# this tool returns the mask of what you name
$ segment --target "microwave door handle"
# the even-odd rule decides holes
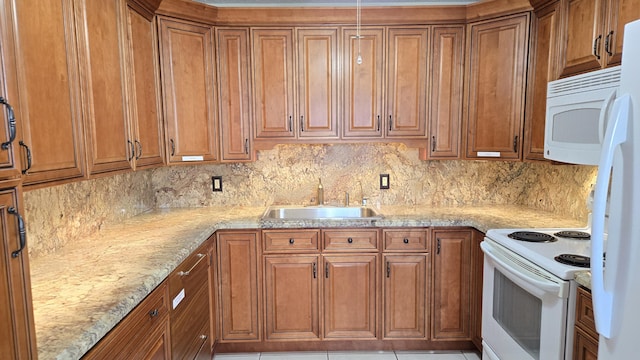
[[[606,124],[605,123],[607,119],[611,105],[615,99],[618,90],[613,90],[607,97],[603,104],[603,107],[599,115],[598,130],[598,138],[601,144],[603,143],[605,134],[605,128]]]
[[[607,338],[612,338],[613,302],[613,292],[605,290],[604,283],[604,228],[608,193],[615,150],[627,140],[627,131],[631,105],[631,97],[626,93],[613,103],[612,117],[608,124],[600,159],[593,201],[591,256],[592,290],[595,319],[597,332]],[[614,271],[615,263],[607,270]],[[612,274],[614,279],[616,274]]]
[[[567,292],[565,287],[560,284],[541,277],[523,268],[512,261],[493,250],[493,246],[486,243],[487,242],[482,242],[480,245],[484,253],[494,262],[494,266],[498,267],[509,278],[520,286],[525,287],[535,296],[543,296],[543,293],[534,294],[538,288],[543,291],[541,292],[555,294],[561,298],[567,298]],[[529,289],[533,286],[535,289]]]

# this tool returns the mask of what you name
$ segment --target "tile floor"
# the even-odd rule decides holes
[[[286,360],[481,360],[480,356],[476,352],[466,351],[405,351],[349,351],[345,352],[337,351],[310,352],[250,353],[219,354],[214,356],[214,360],[277,360],[281,359]]]

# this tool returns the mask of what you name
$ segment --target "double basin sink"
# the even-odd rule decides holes
[[[327,206],[272,206],[267,209],[262,218],[264,220],[354,220],[374,220],[383,219],[382,215],[373,209],[368,207],[349,207]]]

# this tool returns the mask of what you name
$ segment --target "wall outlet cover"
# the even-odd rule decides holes
[[[390,179],[389,174],[380,174],[380,189],[389,189],[390,187]]]
[[[212,179],[212,190],[215,192],[221,192],[222,190],[222,176],[213,176]]]

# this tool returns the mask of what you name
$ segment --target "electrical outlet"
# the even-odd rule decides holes
[[[390,187],[390,179],[389,174],[380,174],[380,189],[389,189]]]
[[[212,179],[212,190],[215,192],[221,192],[222,190],[222,176],[213,176]]]

